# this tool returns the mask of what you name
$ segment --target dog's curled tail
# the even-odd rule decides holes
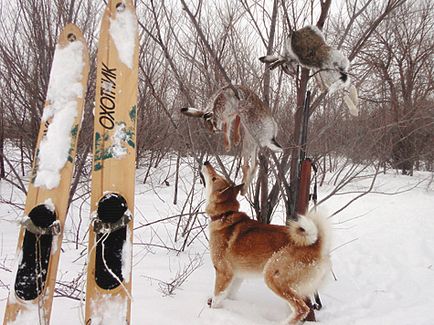
[[[289,224],[290,234],[292,239],[296,245],[301,246],[309,246],[314,244],[320,241],[323,251],[328,251],[329,243],[329,226],[328,221],[321,213],[312,210],[306,215],[299,215],[297,221],[293,221]]]

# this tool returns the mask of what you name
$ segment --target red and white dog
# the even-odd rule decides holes
[[[329,246],[329,231],[326,219],[316,213],[310,213],[305,216],[299,216],[298,220],[293,222],[288,226],[263,224],[250,218],[246,213],[239,211],[240,205],[236,197],[242,186],[237,186],[217,173],[208,161],[201,168],[201,173],[205,183],[207,204],[206,212],[210,219],[209,229],[210,233],[210,251],[216,274],[213,298],[207,301],[212,308],[218,308],[226,297],[234,293],[240,285],[244,276],[257,274],[262,277],[269,288],[279,296],[287,301],[293,312],[286,324],[297,324],[307,316],[309,308],[305,302],[318,288],[322,282],[325,274],[330,269]]]

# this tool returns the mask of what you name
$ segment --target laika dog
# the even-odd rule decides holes
[[[253,91],[243,86],[235,86],[238,93],[238,98],[229,85],[221,88],[211,96],[204,111],[194,108],[182,108],[181,112],[188,116],[203,118],[207,128],[214,132],[221,131],[224,133],[224,146],[226,151],[231,150],[231,143],[239,144],[241,137],[241,129],[243,130],[242,151],[241,155],[243,159],[242,169],[243,175],[241,194],[244,196],[257,169],[257,156],[259,147],[267,147],[276,153],[283,150],[276,140],[277,130],[277,124],[273,118],[270,110]]]
[[[270,70],[282,65],[283,70],[289,74],[288,64],[298,64],[318,72],[315,75],[322,86],[327,88],[330,94],[338,90],[343,89],[345,93],[344,100],[352,115],[358,115],[358,96],[356,88],[351,83],[348,71],[350,65],[347,57],[343,55],[341,51],[333,48],[326,43],[323,33],[315,26],[307,26],[294,32],[287,38],[283,49],[283,53],[279,55],[270,55],[259,58],[263,63],[270,63]]]
[[[301,216],[287,227],[283,226],[263,224],[251,219],[243,212],[239,212],[240,205],[236,197],[242,185],[236,186],[215,171],[209,162],[205,162],[201,170],[204,179],[207,199],[206,212],[210,219],[210,251],[216,274],[214,293],[213,298],[208,302],[213,309],[220,307],[223,299],[234,293],[238,288],[244,276],[251,274],[257,274],[263,277],[266,284],[273,292],[287,301],[292,311],[288,324],[297,324],[303,320],[309,312],[309,308],[304,301],[317,290],[330,267],[329,252],[329,233],[326,219],[315,213],[310,213],[305,216]]]

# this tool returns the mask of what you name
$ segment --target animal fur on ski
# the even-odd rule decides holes
[[[242,167],[243,175],[241,194],[244,196],[257,169],[257,156],[259,147],[267,147],[276,152],[281,152],[283,148],[276,142],[277,130],[277,124],[274,119],[269,108],[253,91],[246,87],[238,85],[233,87],[238,91],[236,95],[230,86],[222,87],[211,96],[204,110],[186,107],[181,109],[182,113],[188,116],[203,118],[207,128],[213,132],[222,131],[224,134],[224,146],[226,151],[230,151],[232,143],[239,144],[241,137],[241,128],[243,132],[242,143],[242,153],[243,163]]]
[[[201,175],[204,180],[206,191],[206,212],[210,219],[209,229],[210,233],[210,251],[216,274],[214,293],[213,297],[208,302],[212,308],[221,307],[222,301],[237,290],[245,276],[256,275],[261,276],[272,291],[289,303],[292,313],[286,324],[296,324],[304,319],[309,312],[309,308],[304,301],[316,291],[322,282],[325,274],[330,268],[329,249],[329,230],[326,219],[316,212],[303,216],[299,216],[297,221],[291,222],[289,226],[283,226],[263,224],[248,217],[246,213],[239,211],[240,204],[236,198],[241,186],[237,186],[217,173],[209,162],[205,162],[201,170]]]
[[[357,107],[358,101],[358,96],[356,88],[352,85],[348,70],[350,66],[348,58],[340,51],[329,46],[326,42],[323,34],[316,26],[307,26],[291,33],[286,40],[281,54],[269,55],[259,58],[261,62],[270,64],[271,69],[281,66],[285,72],[289,74],[289,65],[295,64],[299,64],[304,67],[317,71],[316,78],[322,86],[327,88],[330,95],[339,89],[345,91],[344,100],[352,115],[357,115],[358,111]]]

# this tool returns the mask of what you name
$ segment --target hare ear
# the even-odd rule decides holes
[[[192,117],[200,117],[198,118],[204,117],[204,112],[195,108],[189,107],[185,107],[180,109],[181,113],[187,116]]]

